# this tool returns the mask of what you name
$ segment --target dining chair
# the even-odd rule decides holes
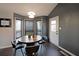
[[[37,56],[38,55],[39,45],[36,45],[32,46],[27,46],[26,49],[26,55],[29,56]]]
[[[14,49],[14,55],[13,53],[14,57],[16,55],[16,51],[19,49],[20,49],[23,56],[24,56],[24,52],[23,52],[22,48],[24,48],[23,44],[22,46],[21,43],[16,44],[13,40],[13,42],[11,41],[12,46]]]
[[[42,36],[42,38],[39,42],[39,44],[48,44],[48,40],[47,36]]]
[[[45,34],[43,37],[42,35],[42,39],[47,42],[48,42],[48,38]]]
[[[42,53],[44,51],[47,50],[48,40],[49,39],[45,36],[42,36],[42,39],[38,42],[40,45],[40,49]]]

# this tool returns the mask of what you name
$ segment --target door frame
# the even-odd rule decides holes
[[[58,25],[57,25],[56,29],[58,29],[56,31],[58,35],[58,45],[57,45],[53,43],[51,43],[57,46],[59,46],[59,16],[54,16],[56,17],[49,18],[49,43],[50,41],[50,22],[52,18],[57,18],[57,20],[56,20]]]

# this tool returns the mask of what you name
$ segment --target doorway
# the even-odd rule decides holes
[[[59,46],[59,16],[55,16],[57,17],[50,18],[49,21],[49,41],[53,44],[57,46]]]

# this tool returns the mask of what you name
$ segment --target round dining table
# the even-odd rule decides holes
[[[34,52],[37,51],[39,48],[38,48],[39,47],[39,43],[38,43],[42,38],[40,35],[31,36],[30,37],[28,35],[24,36],[16,40],[17,43],[25,44],[25,51],[26,51],[26,55],[33,55]],[[29,47],[30,47],[30,48]],[[28,48],[29,48],[29,49]]]
[[[30,35],[30,39],[28,35],[27,35],[25,36],[24,36],[20,38],[19,38],[15,41],[18,43],[19,42],[24,44],[31,45],[35,43],[40,41],[42,38],[40,35],[35,35],[35,37],[31,36]]]

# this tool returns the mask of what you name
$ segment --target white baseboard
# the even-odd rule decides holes
[[[12,45],[8,45],[10,46],[6,46],[0,47],[0,49],[9,48],[7,47],[12,47]]]
[[[76,55],[67,50],[62,47],[58,45],[56,45],[50,42],[50,43],[54,45],[60,49],[66,52],[67,53],[72,56],[76,56]]]
[[[76,56],[76,55],[65,49],[60,46],[56,46],[67,53],[72,56]]]
[[[62,51],[59,52],[61,53],[65,56],[69,56],[69,55]]]

